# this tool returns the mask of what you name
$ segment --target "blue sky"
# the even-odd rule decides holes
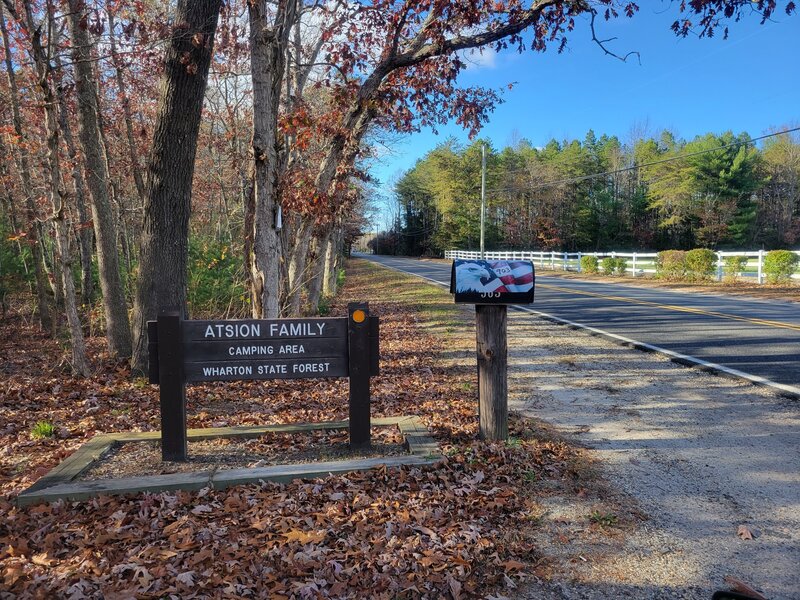
[[[641,53],[641,66],[633,56],[625,63],[608,56],[592,41],[587,20],[578,24],[566,52],[488,54],[478,58],[462,76],[461,85],[480,85],[497,88],[514,82],[513,89],[504,93],[505,102],[497,107],[479,136],[491,139],[495,148],[501,148],[522,137],[539,147],[551,139],[583,138],[588,129],[627,139],[634,127],[646,126],[651,133],[667,127],[688,140],[701,133],[731,130],[757,136],[776,126],[800,125],[800,15],[776,14],[773,21],[760,26],[757,15],[730,25],[730,38],[677,38],[669,28],[677,14],[677,7],[661,0],[643,0],[638,14],[631,19],[623,17],[611,22],[597,22],[598,38],[619,38],[607,45],[621,55],[635,50]],[[467,144],[467,133],[455,124],[440,128],[437,136],[427,129],[394,142],[389,152],[370,171],[381,183],[380,191],[384,199],[391,194],[393,180],[450,135]]]

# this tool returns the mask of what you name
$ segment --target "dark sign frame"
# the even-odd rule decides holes
[[[162,461],[185,461],[187,457],[186,412],[185,388],[187,383],[219,381],[349,377],[349,430],[351,447],[361,447],[370,445],[370,377],[379,375],[379,318],[369,315],[368,303],[349,303],[347,317],[328,318],[208,321],[184,320],[178,310],[162,310],[157,320],[148,322],[149,382],[159,385],[161,420]]]

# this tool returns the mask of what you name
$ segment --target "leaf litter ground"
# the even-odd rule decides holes
[[[538,423],[512,416],[510,443],[487,444],[477,441],[476,368],[442,359],[454,350],[451,328],[464,325],[463,314],[423,287],[399,289],[400,277],[357,261],[349,263],[347,280],[332,315],[344,314],[347,301],[368,300],[372,312],[381,316],[381,375],[372,381],[372,416],[419,415],[433,432],[446,456],[436,467],[387,469],[287,484],[246,485],[225,490],[150,494],[16,508],[13,497],[97,433],[159,428],[157,391],[102,354],[103,339],[92,338],[89,345],[96,371],[89,379],[70,378],[64,366],[65,349],[30,326],[18,315],[1,322],[0,440],[0,598],[25,597],[107,598],[193,597],[350,598],[460,598],[505,595],[526,577],[548,576],[550,566],[539,549],[541,502],[555,494],[593,505],[600,515],[613,514],[616,520],[586,519],[586,534],[601,538],[620,535],[635,516],[613,503],[582,451],[554,437]],[[301,380],[197,385],[188,388],[188,427],[203,427],[343,420],[347,413],[347,380]],[[53,438],[35,439],[30,431],[42,419],[56,425]],[[277,454],[285,449],[285,440],[261,452]]]

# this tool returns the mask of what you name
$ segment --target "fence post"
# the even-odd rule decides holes
[[[579,250],[577,258],[578,261],[577,266],[577,272],[580,273],[582,272],[582,267],[581,262],[582,254]]]
[[[563,271],[568,271],[567,256],[567,252],[564,252],[563,255]]]
[[[632,277],[635,278],[637,273],[636,266],[636,258],[637,256],[635,250],[632,254]]]
[[[551,270],[555,270],[555,251],[551,251],[550,262],[550,268]]]
[[[764,282],[762,280],[763,276],[763,264],[764,252],[761,248],[758,252],[758,283],[761,284]]]
[[[722,265],[723,263],[722,257],[722,253],[719,251],[717,251],[717,281],[722,281],[723,271]]]

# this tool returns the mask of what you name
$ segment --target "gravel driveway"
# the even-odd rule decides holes
[[[591,449],[604,476],[618,489],[632,496],[646,520],[599,553],[581,545],[578,535],[567,544],[548,549],[568,567],[554,579],[567,582],[557,585],[533,582],[526,590],[516,590],[516,597],[549,599],[640,598],[710,598],[714,589],[727,588],[723,579],[730,575],[751,585],[771,600],[800,599],[800,403],[747,384],[678,366],[659,356],[617,346],[608,341],[514,312],[509,313],[509,380],[510,408],[551,423],[559,432]],[[569,523],[577,508],[554,501],[545,515],[553,524]]]

